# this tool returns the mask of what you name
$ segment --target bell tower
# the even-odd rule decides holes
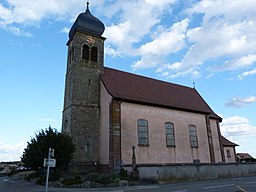
[[[103,71],[104,53],[104,43],[105,39],[102,35],[105,29],[104,24],[90,13],[88,1],[86,11],[80,14],[79,15],[71,28],[69,34],[69,39],[67,43],[68,49],[68,54],[65,86],[64,105],[62,121],[62,131],[71,135],[76,150],[71,163],[75,173],[82,171],[83,167],[92,165],[99,161],[99,140],[100,118],[100,75]]]

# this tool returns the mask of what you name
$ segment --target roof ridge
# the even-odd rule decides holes
[[[190,89],[195,90],[196,90],[197,93],[198,91],[192,87],[187,86],[178,84],[176,83],[171,82],[157,79],[152,77],[140,75],[141,74],[136,74],[129,72],[121,70],[120,70],[113,68],[107,67],[103,67],[109,70],[113,70],[123,73],[130,75],[135,76],[142,78],[149,79],[155,81],[161,82],[163,83],[170,84],[181,87]]]

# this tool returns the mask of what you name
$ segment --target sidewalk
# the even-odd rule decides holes
[[[150,189],[159,187],[159,184],[148,184],[144,185],[129,186],[121,187],[113,187],[93,188],[72,188],[62,187],[64,188],[49,186],[48,188],[48,192],[88,192],[98,192],[96,191],[103,192],[123,192],[128,191],[126,192],[132,191],[136,191],[142,189]],[[8,177],[0,177],[1,180],[4,180],[4,182],[8,182],[7,181],[13,185],[17,185],[17,190],[13,191],[13,190],[10,191],[14,192],[18,192],[22,189],[25,188],[29,189],[26,191],[41,192],[45,192],[45,185],[39,185],[32,182],[29,182],[23,179],[22,177],[18,176],[14,176]],[[1,192],[1,183],[0,185],[0,192]]]
[[[118,187],[100,188],[58,188],[50,187],[48,191],[49,192],[76,192],[87,191],[91,191],[98,192],[96,191],[103,192],[112,192],[110,191],[116,192],[133,191],[139,190],[142,189],[150,189],[157,188],[160,186],[157,184],[153,184],[155,185],[146,185],[136,186]]]

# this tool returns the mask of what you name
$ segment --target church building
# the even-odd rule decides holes
[[[129,73],[104,66],[104,43],[105,39],[102,35],[105,29],[104,24],[90,13],[88,2],[86,11],[78,16],[69,32],[68,49],[63,115],[62,132],[70,134],[76,149],[71,163],[72,171],[76,173],[95,167],[100,167],[111,171],[120,166],[132,166],[132,155],[136,155],[136,166],[149,166],[155,164],[203,163],[214,163],[225,162],[224,152],[221,142],[220,124],[222,120],[209,106],[196,89]]]

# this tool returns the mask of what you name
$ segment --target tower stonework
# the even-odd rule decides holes
[[[62,122],[62,131],[71,135],[75,148],[75,152],[71,163],[72,171],[76,173],[85,171],[82,168],[96,164],[99,160],[99,140],[100,118],[100,75],[103,71],[104,55],[104,42],[105,38],[101,36],[103,33],[105,28],[103,23],[91,14],[87,5],[86,13],[82,13],[78,16],[69,33],[69,39],[67,44],[68,48],[68,53],[65,88],[64,103]]]

